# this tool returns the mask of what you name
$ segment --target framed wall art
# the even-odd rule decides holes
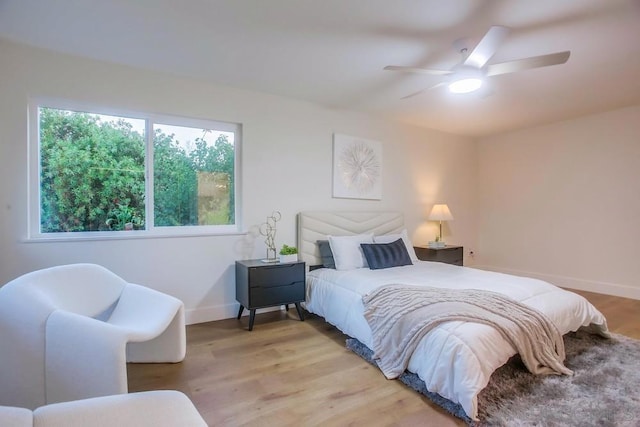
[[[349,198],[381,200],[382,196],[382,148],[380,142],[341,134],[334,134],[333,139],[333,198]]]

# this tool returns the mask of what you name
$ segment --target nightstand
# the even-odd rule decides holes
[[[245,260],[236,262],[236,298],[240,305],[237,318],[240,319],[244,309],[250,310],[249,331],[253,329],[255,309],[279,305],[285,305],[288,311],[288,304],[294,304],[301,322],[304,318],[299,303],[305,301],[305,263],[300,261],[289,263],[265,263],[260,260]]]
[[[442,248],[432,248],[425,246],[414,246],[417,258],[424,261],[430,261],[441,262],[461,266],[463,265],[463,246],[449,246],[449,245]]]

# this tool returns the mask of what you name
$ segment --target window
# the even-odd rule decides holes
[[[220,122],[174,117],[115,112],[69,105],[61,102],[38,102],[30,108],[30,120],[32,124],[30,154],[30,237],[75,237],[124,236],[116,233],[133,231],[126,236],[204,234],[238,232],[238,193],[240,125]]]

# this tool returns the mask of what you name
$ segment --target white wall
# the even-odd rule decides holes
[[[640,105],[483,139],[478,145],[478,202],[478,244],[475,263],[489,269],[542,278],[561,286],[640,299],[640,128]]]
[[[470,139],[387,122],[353,112],[330,110],[306,103],[274,96],[215,86],[192,80],[46,52],[0,40],[0,257],[0,284],[28,271],[59,264],[78,262],[98,262],[129,280],[172,294],[185,302],[189,323],[235,316],[238,307],[235,301],[234,263],[236,259],[265,257],[264,239],[256,234],[256,227],[274,210],[282,211],[282,219],[278,224],[276,245],[295,243],[295,214],[303,210],[399,210],[404,212],[406,225],[416,245],[432,240],[436,232],[436,225],[425,220],[431,205],[440,202],[448,203],[456,219],[445,227],[447,242],[475,247],[476,171],[476,143]],[[27,105],[29,97],[42,96],[68,99],[119,108],[243,123],[242,176],[242,216],[246,235],[153,239],[101,240],[85,242],[29,242],[25,240],[27,227]],[[344,200],[331,198],[332,138],[334,131],[381,141],[383,145],[383,201]]]

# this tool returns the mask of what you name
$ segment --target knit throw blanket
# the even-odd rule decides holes
[[[404,372],[415,349],[422,338],[432,329],[442,323],[452,321],[464,321],[484,324],[494,327],[509,342],[516,348],[528,370],[535,374],[562,374],[571,375],[572,371],[564,366],[565,351],[562,337],[556,326],[542,313],[530,307],[498,293],[472,289],[450,289],[402,285],[389,285],[378,288],[363,298],[365,309],[364,315],[372,331],[374,356],[380,369],[388,379],[396,378]]]

